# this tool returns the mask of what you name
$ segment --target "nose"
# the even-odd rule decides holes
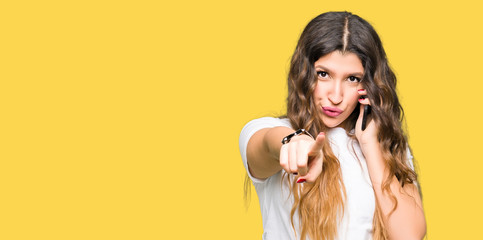
[[[339,81],[333,81],[333,83],[330,87],[328,97],[329,100],[332,104],[337,105],[341,103],[343,99],[343,94],[342,83]]]

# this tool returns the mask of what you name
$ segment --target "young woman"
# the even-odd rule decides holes
[[[396,77],[390,68],[379,37],[370,24],[362,18],[347,12],[328,12],[318,16],[307,25],[300,38],[291,61],[288,83],[287,116],[279,118],[261,118],[250,121],[243,129],[240,136],[240,150],[245,167],[256,189],[259,198],[264,230],[263,239],[269,240],[294,239],[422,239],[426,231],[424,212],[406,136],[401,127],[403,112],[396,93]]]

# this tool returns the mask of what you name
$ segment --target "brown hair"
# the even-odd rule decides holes
[[[361,82],[366,90],[368,97],[371,101],[373,119],[378,123],[379,128],[378,139],[383,150],[383,155],[388,171],[381,188],[391,196],[394,203],[393,212],[397,206],[397,200],[391,191],[389,186],[392,176],[396,176],[402,186],[407,183],[412,183],[417,180],[417,175],[407,164],[406,152],[408,148],[407,139],[401,125],[404,114],[396,93],[396,78],[388,63],[385,52],[379,37],[371,25],[363,19],[348,12],[328,12],[318,16],[309,22],[301,35],[291,61],[288,80],[287,115],[294,129],[305,128],[314,136],[326,130],[316,108],[313,93],[317,83],[317,75],[314,68],[314,62],[323,56],[334,51],[348,52],[356,54],[359,58],[364,68],[364,75]],[[294,204],[291,212],[292,222],[297,209],[300,222],[300,239],[304,239],[307,235],[312,239],[334,239],[337,234],[337,226],[343,215],[345,194],[345,188],[341,178],[340,165],[326,140],[324,150],[323,171],[313,184],[306,183],[302,185],[293,183],[291,190],[294,196]],[[376,203],[373,224],[373,239],[386,239],[387,235],[383,222],[383,216]],[[359,115],[359,106],[354,111],[348,118],[345,126],[348,133],[354,127]]]

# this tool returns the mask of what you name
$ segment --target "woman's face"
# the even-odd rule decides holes
[[[357,91],[363,86],[360,83],[364,73],[364,69],[360,60],[354,53],[347,52],[343,54],[339,51],[335,51],[319,58],[314,64],[318,78],[316,87],[314,93],[314,99],[321,118],[325,126],[331,128],[340,126],[351,114],[358,105],[358,99],[360,96]]]

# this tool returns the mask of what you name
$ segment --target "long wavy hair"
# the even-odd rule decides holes
[[[314,136],[327,130],[321,119],[313,97],[313,93],[317,83],[317,75],[313,64],[321,57],[334,51],[348,52],[356,54],[359,58],[364,68],[364,75],[361,82],[366,90],[372,106],[372,117],[379,127],[378,139],[383,150],[383,157],[388,170],[381,188],[392,198],[394,206],[389,215],[397,208],[397,200],[389,187],[392,177],[396,176],[401,186],[417,181],[417,175],[407,164],[407,138],[402,128],[404,113],[397,96],[396,89],[396,77],[389,65],[380,39],[376,32],[368,22],[356,15],[346,12],[328,12],[320,15],[310,21],[301,35],[291,61],[288,80],[287,115],[294,129],[305,128]],[[333,239],[337,236],[337,227],[344,213],[344,203],[346,196],[344,184],[342,180],[339,161],[333,153],[327,140],[322,151],[324,155],[322,172],[314,183],[295,184],[287,178],[292,187],[291,191],[294,197],[294,202],[291,213],[292,223],[297,210],[300,223],[300,239]],[[376,202],[376,208],[373,220],[373,239],[387,239],[387,233],[383,221],[384,217]],[[350,132],[355,126],[359,113],[359,107],[356,107],[353,113],[349,116],[345,125],[348,134],[355,138]]]

